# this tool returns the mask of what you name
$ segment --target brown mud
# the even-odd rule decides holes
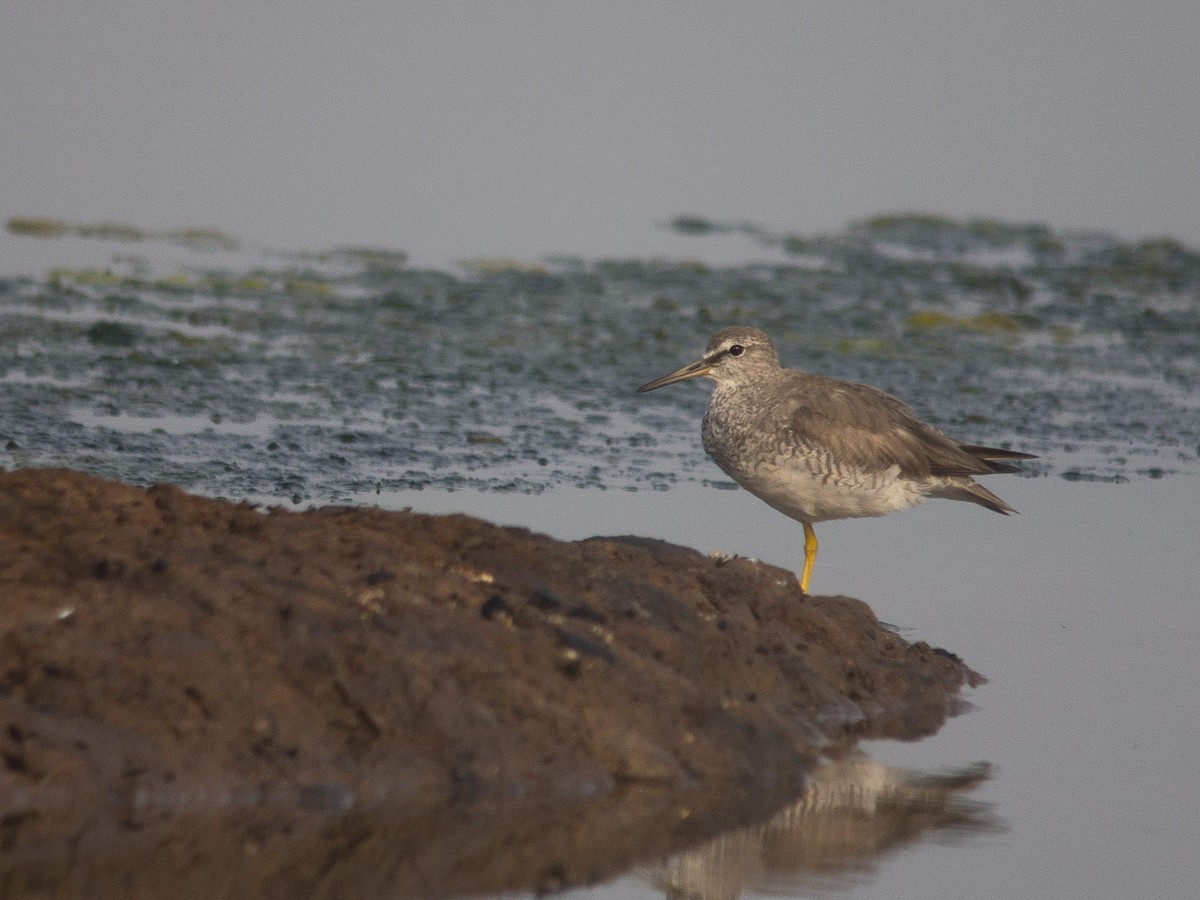
[[[116,889],[133,896],[272,896],[424,896],[556,887],[601,878],[737,825],[764,819],[795,796],[819,755],[836,755],[864,737],[916,738],[934,732],[957,706],[960,687],[981,680],[951,654],[900,638],[851,597],[804,597],[792,573],[747,559],[719,560],[667,543],[629,536],[568,542],[467,517],[339,508],[293,512],[196,497],[166,485],[143,489],[67,470],[0,472],[0,894],[81,895]]]

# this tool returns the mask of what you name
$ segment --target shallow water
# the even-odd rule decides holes
[[[813,591],[860,596],[907,637],[951,649],[992,680],[969,696],[976,708],[927,741],[867,748],[884,772],[940,773],[989,766],[958,816],[821,873],[769,854],[760,832],[582,893],[638,898],[680,888],[670,872],[708,872],[713,859],[728,861],[711,889],[773,892],[839,891],[850,896],[1184,896],[1200,893],[1195,685],[1200,682],[1200,622],[1195,555],[1200,503],[1200,254],[1165,241],[1128,245],[1102,235],[1056,234],[1040,227],[883,218],[836,235],[801,238],[692,222],[681,230],[744,239],[753,264],[713,267],[699,262],[554,260],[537,263],[479,262],[452,272],[407,269],[400,255],[356,250],[289,255],[233,246],[0,235],[0,466],[65,465],[136,483],[171,481],[196,492],[287,505],[354,503],[469,513],[570,538],[630,532],[795,567],[801,554],[801,530],[725,480],[699,449],[698,424],[707,392],[693,383],[639,398],[633,387],[694,357],[716,327],[742,320],[767,327],[787,364],[881,385],[957,436],[1040,453],[1025,476],[988,482],[1023,515],[1004,518],[964,504],[937,503],[882,520],[824,523]]]
[[[799,895],[835,889],[851,897],[942,896],[1094,898],[1195,896],[1200,889],[1196,817],[1199,806],[1196,684],[1200,683],[1200,620],[1195,553],[1200,497],[1200,477],[1192,475],[1114,485],[1050,478],[996,478],[988,482],[1022,514],[1003,518],[965,504],[935,503],[884,519],[827,523],[817,527],[822,543],[813,590],[858,596],[908,638],[951,649],[991,680],[966,696],[974,708],[933,737],[913,744],[873,743],[866,747],[874,763],[920,773],[939,773],[987,763],[992,773],[964,801],[985,811],[988,828],[970,819],[931,826],[911,844],[890,845],[824,872],[790,862],[802,857],[802,844],[781,857],[760,853],[750,863],[738,862],[746,890]],[[384,499],[428,511],[466,511],[568,537],[633,531],[705,549],[749,555],[795,570],[802,554],[801,529],[745,493],[689,485],[659,494],[560,489],[535,497],[416,492]],[[606,898],[662,896],[652,872],[579,893]]]

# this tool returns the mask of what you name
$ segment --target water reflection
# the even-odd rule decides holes
[[[643,877],[671,899],[728,900],[746,891],[793,894],[810,887],[833,889],[851,883],[873,868],[880,856],[936,832],[941,839],[965,833],[992,832],[1003,829],[988,804],[963,796],[991,777],[991,766],[984,762],[940,774],[922,774],[883,765],[860,753],[852,757],[827,764],[815,772],[800,797],[765,823],[723,834],[708,843],[670,858],[663,865],[643,871]]]
[[[498,800],[423,809],[413,800],[347,806],[345,789],[273,790],[255,794],[188,791],[146,799],[136,816],[125,806],[74,818],[70,807],[31,807],[4,819],[0,857],[0,895],[56,897],[110,896],[247,897],[308,895],[317,887],[328,896],[436,897],[550,891],[614,878],[640,864],[642,893],[677,898],[732,898],[747,890],[792,892],[809,884],[845,885],[847,875],[868,870],[883,853],[932,834],[999,829],[988,806],[962,796],[991,776],[986,763],[932,776],[891,768],[859,755],[823,766],[810,777],[796,801],[772,815],[771,791],[719,784],[682,792],[629,784],[595,798],[536,797],[513,802]],[[646,860],[667,858],[666,863],[646,868]]]

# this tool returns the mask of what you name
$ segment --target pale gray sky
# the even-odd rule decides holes
[[[831,229],[878,211],[911,209],[1103,229],[1130,237],[1168,234],[1200,246],[1200,4],[1194,0],[1026,0],[990,2],[514,2],[164,3],[154,0],[75,2],[0,0],[0,215],[48,215],[76,221],[119,220],[149,228],[212,224],[253,242],[289,250],[359,243],[406,249],[428,262],[468,255],[641,254],[657,250],[654,225],[681,211],[800,232]]]

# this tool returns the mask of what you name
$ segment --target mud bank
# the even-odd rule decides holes
[[[906,641],[880,625],[866,605],[848,597],[803,597],[792,573],[745,559],[719,560],[663,542],[625,536],[568,542],[467,517],[339,508],[294,512],[200,498],[166,485],[143,489],[66,470],[0,472],[0,872],[9,888],[33,885],[94,890],[113,882],[153,892],[188,871],[200,892],[284,894],[319,883],[344,894],[348,882],[401,896],[549,887],[595,878],[770,812],[792,797],[815,759],[867,736],[911,738],[935,732],[975,674],[950,654]]]

